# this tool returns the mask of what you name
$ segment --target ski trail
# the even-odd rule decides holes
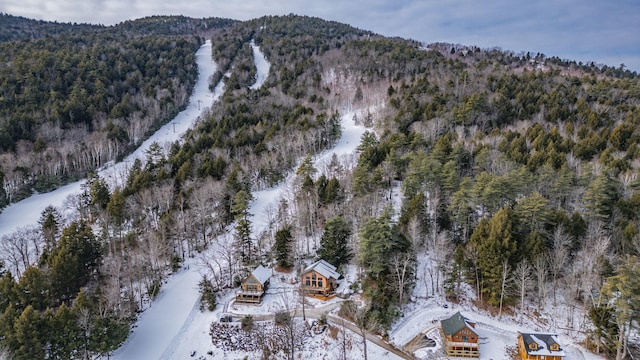
[[[220,84],[212,94],[209,90],[209,78],[217,68],[211,57],[211,42],[208,40],[196,53],[196,59],[199,75],[186,109],[181,112],[171,121],[162,127],[121,162],[104,168],[97,174],[111,185],[123,185],[131,165],[135,159],[144,159],[146,151],[153,142],[158,142],[161,146],[179,140],[182,136],[213,103],[222,93],[223,88]],[[19,228],[36,225],[41,213],[47,206],[51,205],[57,208],[65,215],[73,215],[73,209],[64,209],[65,202],[70,195],[79,194],[86,180],[81,180],[76,182],[63,186],[49,193],[35,194],[17,203],[11,204],[0,215],[0,237],[13,233]]]

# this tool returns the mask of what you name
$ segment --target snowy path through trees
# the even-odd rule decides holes
[[[200,266],[193,260],[187,260],[189,267],[172,276],[162,288],[159,295],[148,309],[140,316],[132,333],[124,345],[114,353],[114,359],[171,359],[185,355],[180,350],[184,348],[183,342],[187,342],[190,348],[194,343],[206,347],[212,342],[208,336],[208,327],[212,317],[202,315],[199,311],[199,298],[198,283],[201,278],[199,270]],[[261,81],[260,87],[266,80],[270,66],[259,48],[252,43],[257,70],[255,85]],[[214,92],[214,101],[222,94],[222,87],[220,83]],[[210,45],[206,55],[210,55]]]
[[[351,162],[350,157],[356,157],[355,152],[360,143],[362,136],[366,130],[364,126],[356,124],[354,117],[356,112],[351,112],[341,115],[341,123],[342,133],[340,138],[334,147],[320,154],[314,161],[314,167],[318,169],[324,169],[335,153],[340,163],[356,163],[356,158]],[[254,238],[269,227],[269,211],[276,211],[281,197],[286,195],[285,191],[291,188],[296,173],[291,173],[283,183],[274,188],[253,192],[254,200],[249,211],[254,216],[252,220]],[[363,114],[359,113],[356,115],[360,116]]]
[[[184,324],[198,312],[199,296],[197,285],[200,278],[199,272],[193,267],[189,267],[170,277],[168,282],[164,284],[158,297],[152,302],[151,307],[141,314],[134,329],[125,344],[114,353],[113,359],[161,359],[164,353],[172,349],[172,341],[181,331]]]
[[[256,82],[249,89],[255,90],[260,88],[265,82],[268,76],[270,68],[270,65],[262,52],[259,47],[255,43],[253,39],[250,43],[253,51],[254,62],[256,66],[257,70],[256,77]]]
[[[168,350],[161,359],[178,358],[184,357],[193,353],[200,355],[206,354],[212,347],[209,329],[211,322],[216,320],[216,313],[207,312],[198,314],[194,319],[184,326],[172,343],[176,347]],[[253,214],[252,221],[252,238],[257,236],[269,228],[269,211],[276,211],[281,196],[286,196],[286,192],[291,186],[296,174],[292,173],[279,186],[253,193],[254,200],[249,211]],[[313,165],[320,169],[329,162],[334,153],[342,163],[350,161],[350,157],[355,156],[355,152],[366,129],[361,125],[356,124],[354,120],[354,111],[341,116],[342,135],[335,147],[322,153],[315,160]],[[165,298],[172,297],[184,298],[187,294],[182,294],[174,289],[162,289],[166,291]],[[186,300],[179,306],[189,307],[191,302]],[[145,321],[152,321],[153,316],[147,316]],[[115,359],[127,359],[128,357],[116,356]],[[225,300],[220,298],[220,307],[224,304]],[[196,265],[189,271],[195,271]],[[153,346],[154,342],[149,342],[149,346]],[[153,307],[148,311],[156,311]],[[162,316],[162,312],[158,312],[158,316]],[[260,72],[262,67],[258,66]]]
[[[152,143],[156,142],[162,146],[167,143],[171,143],[179,139],[212,104],[222,93],[222,85],[217,86],[213,94],[209,90],[209,79],[217,68],[211,57],[211,42],[208,40],[196,53],[196,59],[199,75],[187,108],[181,112],[171,121],[162,127],[148,139],[141,144],[138,149],[128,156],[124,161],[108,167],[98,172],[99,176],[112,185],[122,185],[126,179],[129,168],[135,159],[144,159],[146,151]],[[63,208],[68,196],[80,193],[85,180],[81,180],[59,188],[49,193],[37,194],[7,207],[0,215],[0,237],[15,232],[18,228],[36,225],[41,213],[47,206],[51,205],[60,209],[62,213],[66,213],[68,209]]]

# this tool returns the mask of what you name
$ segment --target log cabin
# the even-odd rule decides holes
[[[260,303],[268,287],[270,282],[271,270],[268,269],[260,265],[249,275],[242,281],[240,290],[236,294],[236,302],[249,303]]]
[[[471,321],[458,312],[447,319],[441,321],[441,330],[444,335],[445,345],[445,349],[448,356],[471,358],[479,358],[480,355],[478,339],[478,335],[475,329],[475,322]]]
[[[305,295],[318,296],[326,298],[334,295],[337,287],[337,281],[340,275],[337,271],[337,268],[324,260],[319,260],[303,270],[301,274],[301,289]]]
[[[565,356],[565,352],[559,344],[556,334],[544,333],[523,333],[519,332],[518,337],[518,350],[522,360],[562,360]]]

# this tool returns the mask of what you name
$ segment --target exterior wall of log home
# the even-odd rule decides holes
[[[559,343],[555,334],[539,333],[518,333],[518,350],[521,360],[563,360],[565,357],[565,353]]]
[[[305,295],[318,295],[326,297],[334,294],[337,287],[337,281],[340,275],[336,270],[336,267],[323,260],[320,260],[305,269],[301,275],[301,289]]]
[[[441,324],[441,329],[443,333],[445,342],[445,349],[448,356],[472,358],[477,358],[480,356],[478,339],[478,334],[474,331],[475,323],[470,321],[458,312],[451,317],[442,321]]]
[[[236,301],[246,303],[260,303],[268,288],[270,274],[270,270],[260,266],[244,279],[241,285],[241,289],[236,294]]]
[[[311,271],[303,274],[303,281],[302,288],[305,294],[316,294],[326,296],[334,292],[336,287],[336,279],[326,277],[315,271]]]

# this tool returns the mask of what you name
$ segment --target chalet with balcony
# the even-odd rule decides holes
[[[479,350],[478,335],[475,329],[475,322],[471,321],[458,312],[447,319],[441,321],[441,329],[444,336],[446,355],[453,357],[479,358],[480,354]]]
[[[518,333],[518,350],[522,360],[563,360],[565,356],[565,353],[558,341],[556,334],[544,333]]]
[[[337,287],[337,281],[341,275],[337,272],[337,268],[324,260],[319,260],[303,270],[301,276],[301,289],[304,295],[314,296],[326,299],[335,295],[335,291]]]
[[[241,288],[236,294],[236,302],[245,303],[250,303],[259,304],[265,294],[270,282],[271,270],[262,266],[258,266],[255,270],[242,281]]]

